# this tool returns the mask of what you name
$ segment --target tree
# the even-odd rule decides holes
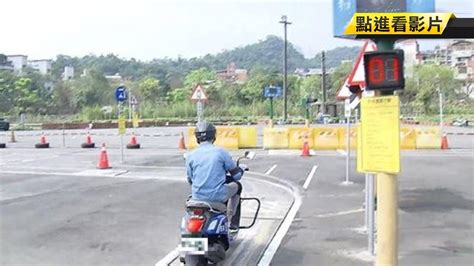
[[[71,85],[74,93],[74,97],[75,101],[74,105],[80,108],[87,106],[94,106],[99,105],[110,104],[114,102],[113,90],[108,83],[104,76],[99,73],[95,71],[90,71],[89,74],[73,81]]]
[[[442,91],[445,103],[456,103],[460,98],[460,90],[461,86],[460,82],[454,79],[454,73],[452,69],[446,66],[430,64],[426,65],[419,65],[412,69],[408,69],[409,76],[406,81],[406,85],[404,90],[400,92],[402,103],[410,107],[427,114],[430,113],[437,112],[438,106],[438,88]]]
[[[155,102],[161,97],[159,96],[165,96],[160,88],[160,83],[158,79],[151,77],[147,77],[143,79],[138,83],[138,87],[143,99],[146,101]]]
[[[343,85],[353,66],[352,63],[346,63],[339,65],[329,77],[329,82],[328,82],[330,86],[326,85],[327,86],[327,94],[328,99],[335,99],[336,95],[336,94]]]
[[[194,70],[187,74],[184,80],[184,83],[185,87],[190,88],[194,88],[197,84],[201,83],[202,84],[207,83],[211,83],[216,80],[216,75],[214,71],[212,71],[207,68],[199,68],[201,69]]]

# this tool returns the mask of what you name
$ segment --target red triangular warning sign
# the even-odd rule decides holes
[[[191,97],[191,100],[196,101],[207,101],[208,99],[206,94],[202,86],[199,84],[195,89]]]
[[[366,86],[365,81],[365,72],[364,68],[363,57],[365,52],[376,51],[376,47],[374,43],[366,41],[363,46],[359,53],[354,65],[350,73],[347,77],[341,88],[340,88],[336,94],[336,100],[343,100],[350,97],[353,94],[349,90],[349,85],[356,85],[360,86],[361,90],[364,91]]]
[[[364,62],[363,57],[366,52],[369,52],[376,51],[376,47],[374,43],[367,41],[364,44],[364,45],[359,53],[353,68],[348,78],[348,83],[351,85],[358,85],[362,88],[365,88],[366,84],[365,81],[365,77]]]

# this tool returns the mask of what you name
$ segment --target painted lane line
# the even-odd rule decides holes
[[[343,150],[339,149],[338,148],[337,152],[340,153],[340,154],[345,156],[346,154],[347,156],[347,152]]]
[[[311,170],[311,171],[308,176],[304,184],[303,183],[303,188],[306,190],[308,187],[313,178],[318,167],[317,165],[314,165]]]
[[[270,175],[264,175],[268,178],[273,179],[282,183],[285,185],[287,190],[294,196],[294,200],[282,223],[280,225],[275,234],[266,248],[262,256],[258,262],[257,266],[266,266],[270,264],[277,251],[295,218],[298,211],[302,203],[302,196],[299,188],[291,183],[289,182]]]
[[[167,266],[170,264],[179,257],[179,253],[177,249],[177,248],[170,252],[162,259],[155,264],[155,266]]]
[[[268,175],[272,173],[274,169],[275,170],[277,168],[277,164],[274,165],[264,173],[267,175]]]
[[[266,249],[263,255],[258,264],[260,266],[265,266],[270,264],[280,245],[283,239],[287,233],[300,207],[302,202],[301,197],[295,195],[295,200],[291,208],[280,227],[279,227],[277,232]]]
[[[351,210],[338,212],[315,215],[315,217],[320,218],[326,218],[338,216],[343,215],[345,215],[352,214],[362,212],[365,210],[362,208],[358,209]]]
[[[269,265],[269,264],[276,252],[282,240],[289,228],[289,224],[284,233],[281,229],[287,227],[282,224],[289,219],[290,213],[294,208],[295,210],[293,216],[290,222],[290,225],[299,208],[301,204],[301,196],[297,187],[286,181],[277,178],[273,176],[255,172],[247,172],[250,174],[256,176],[260,176],[280,182],[281,184],[268,181],[251,176],[247,176],[246,179],[250,179],[258,182],[262,182],[266,183],[270,186],[275,186],[287,191],[288,193],[293,195],[294,199],[293,203],[290,208],[291,208],[287,213],[284,219],[285,219],[278,229],[278,231],[273,237],[264,252],[264,254],[260,260],[258,265]],[[155,266],[160,265],[160,266],[169,265],[177,259],[179,258],[179,252],[177,252],[177,249],[174,249],[165,256],[165,257],[155,264]],[[276,243],[276,240],[279,240],[279,243]],[[279,234],[283,234],[280,237]],[[246,240],[244,237],[242,240]],[[266,259],[262,258],[266,256]]]

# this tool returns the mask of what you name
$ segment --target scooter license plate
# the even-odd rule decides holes
[[[208,251],[208,239],[206,238],[182,238],[178,250],[181,253],[192,254],[201,255],[206,254],[204,253]]]

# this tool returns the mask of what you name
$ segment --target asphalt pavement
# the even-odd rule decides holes
[[[83,150],[78,147],[85,139],[85,130],[66,131],[64,147],[62,131],[45,131],[52,148],[43,150],[33,149],[41,131],[17,132],[17,143],[9,143],[10,134],[0,134],[0,142],[7,142],[7,149],[0,149],[0,265],[7,265],[118,265],[153,265],[174,251],[179,239],[179,226],[185,199],[190,191],[184,179],[182,151],[176,150],[179,136],[186,128],[148,128],[138,130],[138,139],[144,148],[137,150],[124,150],[124,162],[121,162],[120,139],[114,130],[93,130],[93,139],[96,144],[107,142],[111,170],[96,170],[100,149]],[[343,151],[317,151],[314,157],[301,157],[299,151],[269,151],[257,149],[257,159],[247,162],[254,174],[250,174],[244,183],[245,195],[260,197],[264,206],[257,225],[251,230],[242,232],[228,256],[227,265],[256,265],[262,257],[272,257],[271,265],[371,265],[375,259],[367,251],[367,236],[364,230],[364,175],[355,172],[355,159],[352,153],[350,180],[353,185],[341,185],[345,177],[345,156]],[[462,129],[448,136],[452,150],[418,150],[402,152],[402,171],[399,177],[399,265],[472,265],[474,258],[474,182],[474,137]],[[283,238],[273,255],[269,247],[274,245],[280,234]],[[248,205],[243,216],[247,221],[255,207]],[[301,206],[295,206],[296,196],[301,197]],[[235,157],[243,151],[232,151]],[[297,212],[291,217],[292,208]],[[289,227],[285,229],[287,219]]]

